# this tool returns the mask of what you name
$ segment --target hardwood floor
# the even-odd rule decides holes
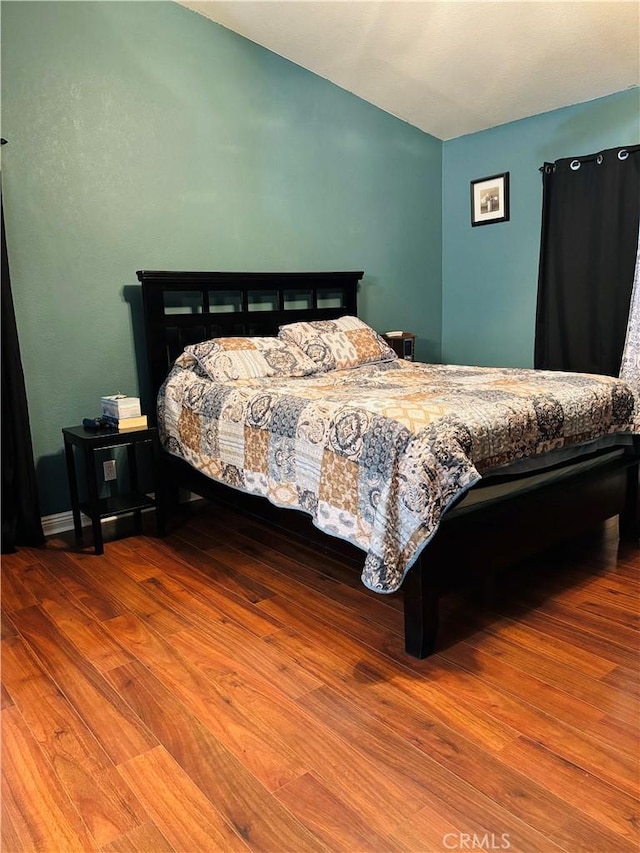
[[[639,550],[618,542],[613,522],[588,539],[524,564],[501,578],[492,608],[482,608],[473,589],[444,599],[440,652],[421,662],[403,654],[401,600],[367,592],[350,557],[328,553],[320,533],[310,545],[224,507],[192,505],[166,540],[140,535],[106,541],[103,557],[59,537],[40,549],[23,548],[2,561],[2,850],[6,853],[29,851],[127,851],[199,853],[203,851],[358,851],[426,853],[455,850],[615,853],[638,850],[640,822],[638,797],[640,680],[638,674]]]

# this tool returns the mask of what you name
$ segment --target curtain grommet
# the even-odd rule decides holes
[[[575,159],[570,164],[570,166],[571,170],[576,171],[580,168],[581,164],[579,160]]]
[[[626,149],[622,149],[618,152],[618,156],[617,154],[619,160],[623,161],[627,159],[629,155],[629,153]]]
[[[602,164],[602,163],[604,159],[603,155],[601,153],[599,154],[598,154],[596,158],[596,162],[598,165]]]

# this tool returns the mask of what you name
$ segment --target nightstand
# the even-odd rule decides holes
[[[91,518],[96,555],[104,553],[101,520],[134,512],[137,531],[140,529],[141,511],[155,506],[157,530],[159,536],[164,534],[164,519],[160,501],[140,491],[138,476],[138,463],[137,454],[139,449],[146,449],[151,455],[155,495],[160,495],[158,470],[159,448],[157,428],[147,428],[120,432],[112,429],[87,430],[82,426],[62,428],[76,540],[82,541],[81,513]],[[127,494],[100,498],[95,453],[103,450],[126,445],[129,474],[129,490]],[[87,501],[80,502],[76,469],[76,450],[83,456],[86,481]]]
[[[393,336],[383,335],[385,341],[396,353],[398,357],[410,361],[414,361],[415,357],[415,334],[407,332],[402,332],[402,334]]]

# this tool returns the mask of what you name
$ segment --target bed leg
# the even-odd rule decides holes
[[[156,497],[157,501],[157,524],[158,536],[162,537],[166,536],[170,529],[171,525],[171,521],[175,514],[178,507],[179,490],[176,485],[172,483],[164,473],[162,468],[160,468],[159,484]]]
[[[176,505],[172,502],[170,490],[166,483],[161,481],[156,493],[157,533],[159,537],[163,537],[167,535],[171,517]]]
[[[407,654],[420,659],[427,657],[435,652],[438,628],[438,610],[439,598],[438,589],[432,577],[423,564],[421,557],[409,571],[403,583],[404,609],[405,649]]]
[[[640,465],[637,463],[627,468],[627,485],[626,502],[623,511],[619,516],[619,539],[637,541],[640,537],[640,500],[639,471]]]

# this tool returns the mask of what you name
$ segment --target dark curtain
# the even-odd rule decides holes
[[[12,553],[17,545],[38,545],[44,542],[40,516],[27,402],[10,281],[2,197],[0,189],[1,231],[1,409],[2,481],[1,534],[2,553]]]
[[[640,214],[640,145],[624,149],[615,148],[582,158],[564,159],[543,165],[543,203],[534,363],[536,368],[618,375],[624,346],[632,291]]]

